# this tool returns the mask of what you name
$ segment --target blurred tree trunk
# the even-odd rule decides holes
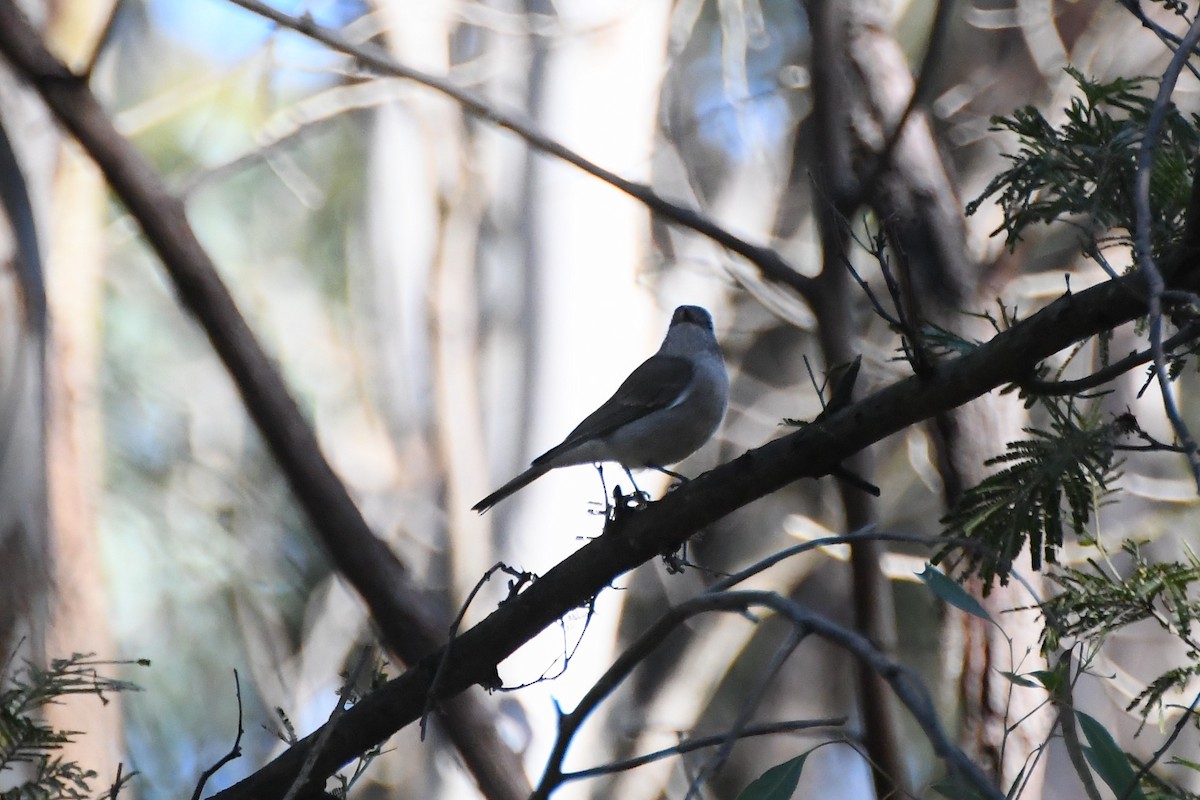
[[[849,6],[815,1],[809,5],[814,34],[814,114],[825,143],[817,166],[828,202],[822,237],[827,249],[823,283],[850,283],[841,270],[850,216],[863,201],[873,209],[889,243],[892,266],[899,278],[908,319],[918,328],[930,322],[963,335],[968,340],[986,340],[985,322],[964,312],[985,311],[996,291],[979,263],[970,263],[963,206],[922,107],[918,107],[897,131],[915,88],[908,61],[891,31],[886,4],[865,2]],[[985,601],[1014,643],[1010,654],[1002,632],[971,617],[965,635],[952,638],[962,645],[959,696],[963,703],[963,736],[971,753],[982,756],[1005,787],[1014,779],[1023,764],[999,763],[1000,752],[1026,754],[1049,733],[1050,709],[1025,720],[1019,730],[1023,747],[1003,748],[1009,722],[1026,717],[1044,698],[1044,692],[995,683],[999,672],[1031,668],[1036,648],[1037,620],[1003,613],[1030,600],[1011,591],[995,591]],[[994,393],[937,420],[934,440],[948,504],[985,476],[984,464],[1000,443],[1018,439],[1025,416],[1017,397]],[[895,645],[891,605],[879,603],[878,553],[855,550],[855,585],[860,626],[885,652]],[[864,688],[868,745],[885,782],[889,773],[901,788],[907,781],[891,715],[871,716],[890,705],[889,693],[876,690],[877,676],[867,675]],[[819,314],[826,352],[846,361],[851,330],[831,330],[831,322],[847,323],[846,303],[834,303],[832,313]],[[1040,797],[1041,770],[1027,778],[1026,797]],[[888,164],[878,165],[878,158],[891,147]],[[854,528],[869,518],[850,516]]]
[[[85,652],[106,660],[114,657],[95,511],[100,480],[100,408],[96,384],[99,353],[99,295],[106,207],[105,187],[94,165],[52,126],[40,104],[13,87],[5,75],[3,125],[21,132],[17,157],[32,204],[45,283],[46,309],[5,289],[5,320],[25,320],[24,331],[6,330],[5,445],[0,473],[0,514],[5,518],[0,535],[5,595],[0,601],[6,656],[14,634],[28,637],[26,649],[38,662]],[[111,782],[121,751],[120,701],[102,705],[94,695],[68,695],[46,709],[48,722],[57,729],[82,732],[61,751],[64,758],[99,772],[99,782]],[[82,68],[91,57],[114,5],[112,0],[80,0],[51,5],[45,24],[49,43],[67,62]],[[46,315],[45,321],[30,319],[32,312]],[[26,313],[12,313],[21,302]]]
[[[4,164],[0,171],[4,186],[4,206],[0,221],[0,386],[0,622],[0,647],[6,664],[21,662],[10,654],[40,660],[44,657],[51,598],[51,546],[49,542],[45,474],[42,370],[45,312],[41,281],[42,246],[54,168],[55,130],[34,98],[22,92],[9,72],[0,72],[0,120],[6,135]]]

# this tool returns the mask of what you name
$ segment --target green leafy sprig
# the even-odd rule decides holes
[[[1016,154],[1007,155],[1012,165],[994,178],[979,197],[967,205],[967,213],[975,213],[986,199],[996,197],[1005,219],[995,233],[1004,232],[1009,248],[1013,248],[1029,225],[1067,220],[1079,225],[1085,234],[1083,251],[1097,254],[1096,241],[1100,235],[1111,235],[1132,247],[1130,233],[1134,226],[1134,179],[1142,136],[1154,101],[1140,90],[1148,78],[1119,79],[1106,83],[1094,82],[1072,67],[1067,69],[1082,93],[1071,100],[1065,110],[1065,122],[1057,128],[1035,107],[1027,106],[1006,117],[993,117],[994,129],[1014,132],[1020,144]],[[1200,148],[1200,120],[1188,118],[1173,108],[1168,112],[1152,166],[1150,194],[1151,207],[1165,211],[1155,219],[1151,234],[1153,256],[1159,256],[1181,234],[1191,182],[1190,162]]]
[[[995,577],[1006,584],[1014,561],[1028,541],[1034,570],[1041,568],[1042,562],[1056,563],[1067,525],[1077,533],[1084,533],[1094,505],[1115,476],[1114,445],[1119,438],[1132,430],[1132,418],[1120,417],[1102,425],[1083,418],[1070,404],[1062,408],[1051,403],[1051,429],[1025,428],[1032,438],[1009,442],[1007,452],[986,461],[987,466],[1005,466],[968,490],[943,521],[946,536],[976,545],[962,548],[967,575],[976,574],[983,580],[985,593]],[[945,547],[932,559],[935,564],[944,560],[957,544]]]

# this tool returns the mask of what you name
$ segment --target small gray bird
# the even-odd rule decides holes
[[[728,400],[728,378],[709,312],[701,307],[684,305],[675,310],[667,333],[658,351],[638,367],[605,403],[580,423],[563,442],[533,460],[529,468],[472,507],[482,513],[551,470],[559,467],[602,462],[617,462],[625,468],[652,468],[671,474],[665,465],[677,463],[699,449],[713,434],[724,417]]]

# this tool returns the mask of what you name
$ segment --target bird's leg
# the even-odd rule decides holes
[[[606,517],[609,515],[612,507],[609,500],[603,468],[602,464],[597,462],[593,465],[597,470],[602,486],[602,495],[604,499],[605,508],[604,513]]]
[[[688,540],[685,540],[678,550],[661,556],[669,574],[682,574],[685,570],[686,566],[690,565],[688,559]]]
[[[646,503],[650,502],[650,495],[646,492],[643,491],[638,487],[630,469],[628,466],[622,465],[633,486],[634,492],[632,497],[641,502]]]
[[[653,469],[676,479],[677,483],[672,485],[669,490],[673,490],[682,484],[688,483],[690,479],[681,474],[666,468],[648,463],[647,468]]]

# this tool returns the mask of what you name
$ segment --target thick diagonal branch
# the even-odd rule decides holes
[[[1077,341],[1145,314],[1144,288],[1139,277],[1129,276],[1062,298],[965,355],[933,367],[929,375],[901,380],[814,424],[766,444],[695,479],[639,513],[633,514],[556,566],[455,641],[437,684],[437,695],[448,698],[493,675],[498,664],[562,615],[585,604],[627,570],[681,545],[692,534],[737,509],[796,480],[823,476],[852,454],[888,436],[1000,387],[1027,378],[1041,361]],[[420,717],[442,656],[436,653],[368,697],[342,716],[313,774],[330,774],[348,760]],[[224,800],[277,797],[273,789],[284,784],[304,760],[315,734],[306,738],[255,775],[217,796]]]

